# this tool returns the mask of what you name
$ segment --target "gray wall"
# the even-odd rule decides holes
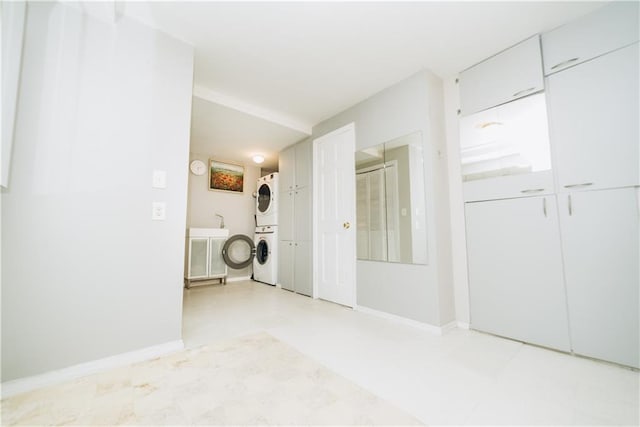
[[[184,238],[186,218],[188,155],[193,67],[192,47],[125,18],[112,25],[82,15],[78,9],[58,3],[29,3],[22,77],[9,188],[2,192],[2,381],[11,380],[181,339]],[[153,201],[164,201],[167,205],[165,221],[151,221]],[[167,171],[167,189],[152,189],[152,170]]]
[[[187,227],[218,227],[220,222],[219,218],[215,216],[215,212],[224,216],[225,228],[229,229],[230,235],[244,234],[253,239],[255,232],[255,206],[256,200],[253,195],[257,188],[257,181],[260,176],[260,167],[245,165],[245,173],[243,182],[244,190],[242,194],[222,191],[212,191],[208,189],[208,172],[201,176],[189,175],[189,189]],[[252,266],[240,270],[228,269],[228,278],[241,277],[250,277],[252,273]],[[207,165],[209,158],[208,154],[190,153],[190,159],[200,159]]]
[[[357,304],[363,306],[433,325],[442,325],[454,320],[450,258],[446,241],[449,231],[447,189],[446,143],[442,129],[444,125],[442,89],[442,82],[429,71],[418,73],[323,122],[313,128],[313,138],[317,138],[348,123],[355,122],[356,130],[356,151],[376,145],[416,131],[422,132],[425,161],[425,193],[427,204],[427,241],[428,265],[415,265],[366,261],[357,261]]]

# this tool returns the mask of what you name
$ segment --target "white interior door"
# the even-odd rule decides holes
[[[355,161],[354,157],[355,147],[355,126],[350,124],[315,140],[314,145],[315,154],[314,158],[315,172],[314,186],[316,198],[315,210],[316,214],[315,226],[317,263],[316,280],[317,294],[319,298],[349,306],[355,305],[355,264],[356,256],[355,233]]]

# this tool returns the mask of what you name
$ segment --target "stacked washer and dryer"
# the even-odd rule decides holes
[[[255,248],[255,256],[253,262],[253,279],[257,281],[272,285],[275,285],[277,281],[277,269],[278,261],[277,257],[278,237],[278,173],[272,173],[258,179],[257,185],[256,204],[256,227],[254,240]]]

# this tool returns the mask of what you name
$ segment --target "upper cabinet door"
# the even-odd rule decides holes
[[[295,145],[295,179],[294,188],[305,187],[309,185],[311,180],[312,162],[312,148],[311,139],[306,141],[302,142]]]
[[[639,43],[631,46],[616,51],[547,78],[547,101],[549,113],[552,151],[555,155],[558,191],[569,191],[582,188],[594,189],[639,185],[639,132],[638,128],[639,106]]]
[[[490,108],[534,93],[544,89],[541,54],[539,36],[536,35],[462,72],[459,79],[460,89],[461,115],[466,115]]]
[[[291,146],[279,153],[279,180],[280,192],[283,193],[294,188],[295,174],[295,147]]]
[[[545,76],[554,73],[638,41],[639,37],[639,2],[615,1],[591,14],[542,35],[542,42]]]

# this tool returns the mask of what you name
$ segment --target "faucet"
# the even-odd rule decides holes
[[[223,229],[224,229],[225,225],[224,224],[224,217],[221,215],[217,213],[214,215],[221,218],[220,224],[220,228]]]

